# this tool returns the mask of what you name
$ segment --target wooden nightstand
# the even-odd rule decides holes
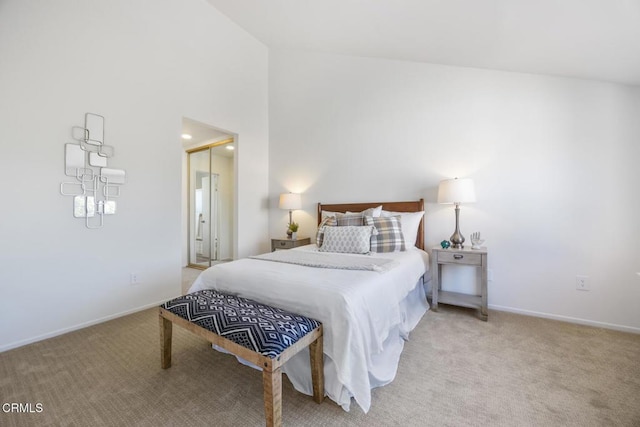
[[[486,321],[488,317],[487,302],[487,260],[488,252],[486,246],[478,250],[470,249],[443,249],[439,247],[433,247],[431,256],[432,270],[432,291],[431,298],[432,302],[431,307],[434,311],[437,311],[439,302],[446,304],[479,309],[479,318]],[[441,264],[454,265],[466,265],[480,267],[481,295],[472,295],[455,292],[441,291],[442,283]]]
[[[289,249],[310,244],[310,237],[304,238],[299,238],[295,240],[284,238],[280,239],[276,238],[271,238],[271,248],[272,252],[278,249]]]

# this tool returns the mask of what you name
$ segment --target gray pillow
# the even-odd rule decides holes
[[[340,213],[337,213],[336,216],[338,226],[364,226],[364,215],[361,213],[348,213],[344,214]]]
[[[319,224],[316,236],[316,246],[321,247],[323,243],[324,235],[324,228],[327,227],[333,226],[337,226],[337,221],[335,216],[331,216],[324,218],[320,224]]]
[[[322,252],[348,253],[361,254],[366,254],[370,252],[371,236],[377,232],[374,226],[341,226],[339,227],[324,227],[324,237],[322,245],[318,250]]]
[[[401,226],[400,219],[398,216],[384,217],[374,218],[366,215],[364,219],[366,225],[373,226],[377,230],[377,234],[371,236],[371,252],[383,253],[384,252],[396,252],[405,251],[405,243]]]

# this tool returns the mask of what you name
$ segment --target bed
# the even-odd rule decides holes
[[[341,204],[318,204],[318,225],[327,217],[349,212],[369,212],[375,208],[380,215],[393,216],[402,223],[405,251],[367,254],[342,253],[338,254],[322,251],[329,243],[329,233],[320,247],[314,244],[216,265],[206,270],[196,280],[188,292],[206,289],[214,289],[252,299],[322,321],[324,330],[325,394],[345,410],[349,411],[352,398],[367,413],[371,405],[371,389],[387,384],[395,377],[404,342],[428,309],[424,286],[428,276],[429,260],[423,246],[424,201]],[[308,395],[313,394],[308,351],[301,351],[284,365],[283,371],[297,390]],[[328,232],[345,231],[346,227],[321,227]]]

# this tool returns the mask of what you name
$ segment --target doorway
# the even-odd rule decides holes
[[[229,261],[233,259],[234,193],[234,160],[235,138],[225,133],[221,139],[219,131],[215,131],[217,135],[212,142],[186,149],[187,159],[187,250],[188,266],[194,268],[205,269],[218,263]]]

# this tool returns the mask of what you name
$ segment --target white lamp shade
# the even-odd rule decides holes
[[[461,203],[471,203],[476,201],[474,180],[470,179],[460,179],[456,178],[441,181],[438,190],[438,203],[444,204]]]
[[[284,193],[280,195],[279,202],[279,208],[287,210],[296,210],[301,209],[301,198],[300,194],[290,193]]]

